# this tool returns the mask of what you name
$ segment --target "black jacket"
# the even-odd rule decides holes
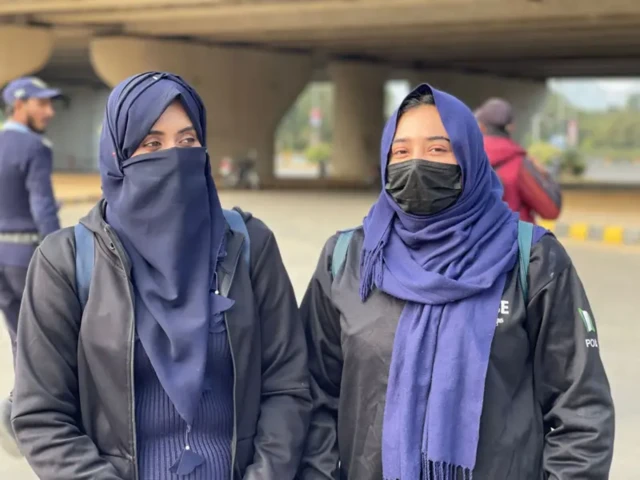
[[[487,375],[476,467],[473,476],[474,480],[607,480],[613,453],[614,413],[609,386],[599,355],[597,334],[588,322],[592,315],[583,287],[567,253],[554,237],[546,235],[532,249],[529,277],[530,298],[526,306],[518,281],[518,267],[509,275],[500,307]],[[381,433],[387,382],[395,331],[404,303],[377,290],[363,304],[359,298],[359,266],[363,235],[361,228],[353,236],[343,268],[333,281],[330,273],[331,259],[336,237],[328,241],[302,303],[302,314],[310,350],[311,388],[315,407],[300,472],[301,480],[380,480],[382,476],[381,453]]]
[[[103,220],[103,204],[98,204],[82,222],[95,233],[97,240],[95,262],[89,298],[83,315],[75,288],[74,237],[72,229],[65,229],[48,236],[38,249],[30,266],[19,323],[16,380],[14,393],[13,424],[22,452],[37,475],[44,480],[137,480],[133,361],[135,327],[128,260],[114,232]],[[286,480],[294,477],[302,453],[311,407],[309,391],[306,344],[293,291],[272,232],[260,221],[245,214],[251,242],[251,264],[249,270],[240,258],[242,239],[240,234],[228,231],[227,254],[218,271],[221,284],[232,279],[229,297],[237,301],[225,318],[233,358],[235,378],[234,389],[233,479],[258,480]]]

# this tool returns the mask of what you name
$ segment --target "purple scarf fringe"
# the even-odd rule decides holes
[[[421,466],[421,476],[420,480],[473,480],[473,473],[470,469],[448,463],[428,460],[425,455],[422,455]],[[406,479],[394,478],[389,478],[385,477],[384,480],[404,480]]]

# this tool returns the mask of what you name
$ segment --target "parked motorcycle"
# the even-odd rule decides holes
[[[224,185],[229,188],[244,189],[249,189],[256,190],[260,188],[260,179],[256,168],[257,158],[257,153],[252,150],[246,155],[236,158],[229,156],[222,158],[220,165],[219,172]]]

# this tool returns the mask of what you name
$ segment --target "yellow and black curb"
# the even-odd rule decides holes
[[[573,223],[549,221],[538,221],[539,225],[553,232],[559,238],[568,238],[579,241],[593,241],[611,245],[640,245],[640,228],[630,228],[613,225],[604,226],[585,223]]]

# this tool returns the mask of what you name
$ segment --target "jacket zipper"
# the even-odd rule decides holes
[[[236,366],[232,343],[229,328],[228,320],[226,312],[223,315],[225,325],[226,333],[230,351],[232,363],[233,379],[233,390],[232,394],[233,408],[233,430],[231,450],[230,480],[234,480],[235,461],[237,441],[237,421],[236,398]],[[218,295],[220,294],[218,282],[219,276],[216,271],[215,278],[215,294]]]
[[[231,339],[228,327],[227,316],[225,312],[224,315],[225,327],[227,330],[227,335],[231,356],[234,379],[233,384],[233,392],[232,396],[233,400],[233,432],[231,450],[231,459],[230,480],[234,480],[235,461],[237,442],[237,421],[236,398],[236,366]]]
[[[127,272],[126,265],[121,249],[114,237],[109,226],[105,225],[104,229],[108,236],[119,259],[123,266],[127,280],[132,308],[132,325],[130,335],[130,352],[131,356],[130,369],[130,374],[131,390],[130,401],[131,411],[134,412],[131,416],[133,448],[134,480],[139,480],[137,460],[137,429],[135,415],[135,389],[133,385],[134,373],[135,335],[135,310],[133,290],[131,280]],[[232,397],[233,405],[233,432],[231,450],[232,455],[231,457],[230,480],[234,480],[234,474],[237,443],[237,417],[236,398],[237,380],[235,359],[228,321],[227,314],[223,314],[228,339],[232,363],[233,377],[233,393]],[[215,293],[219,295],[218,282],[218,277],[216,274],[216,288]],[[235,267],[234,272],[230,281],[230,286],[235,275]]]
[[[135,348],[135,309],[133,289],[131,279],[127,271],[127,265],[124,261],[124,256],[119,245],[111,231],[109,226],[105,224],[104,230],[107,234],[115,252],[123,267],[127,281],[132,309],[132,314],[130,336],[129,340],[130,344],[130,360],[129,371],[130,375],[129,379],[131,387],[130,392],[131,423],[132,427],[131,435],[133,448],[132,459],[134,470],[133,472],[134,480],[138,480],[139,476],[137,460],[137,428],[135,414],[134,362]]]

